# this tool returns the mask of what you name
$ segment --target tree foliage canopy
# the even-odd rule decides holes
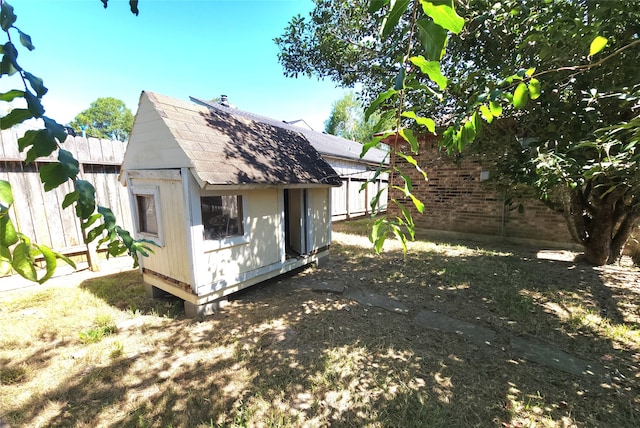
[[[340,136],[347,139],[363,143],[372,139],[376,126],[391,128],[394,124],[388,119],[385,124],[379,125],[379,115],[375,114],[366,119],[365,118],[363,105],[354,92],[349,92],[345,96],[334,102],[329,118],[324,123],[326,132],[330,134]]]
[[[92,102],[89,108],[79,113],[70,124],[75,130],[84,129],[87,136],[102,138],[112,139],[120,141],[127,141],[129,137],[133,124],[134,117],[130,109],[126,107],[125,103],[118,99],[111,97],[99,98]]]
[[[596,265],[614,261],[640,218],[640,191],[636,148],[640,90],[640,4],[634,1],[562,0],[508,0],[501,2],[477,0],[455,2],[451,1],[361,1],[319,0],[309,17],[293,17],[283,35],[275,40],[280,49],[279,58],[288,76],[303,74],[330,78],[344,86],[363,85],[364,95],[371,103],[366,113],[377,111],[398,116],[399,134],[417,151],[414,132],[435,131],[435,121],[440,125],[443,146],[450,151],[463,151],[475,140],[474,150],[494,155],[501,184],[513,189],[527,184],[548,205],[564,214],[573,237],[584,246],[587,259]],[[400,171],[395,171],[405,180],[404,192],[411,196],[411,185]],[[464,18],[465,26],[459,28],[458,12]],[[399,219],[406,224],[412,224],[410,219]]]

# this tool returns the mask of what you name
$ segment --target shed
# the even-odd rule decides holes
[[[380,165],[387,168],[389,161],[389,152],[372,147],[361,159],[362,143],[329,134],[315,131],[309,127],[300,127],[291,122],[282,121],[238,109],[227,103],[221,103],[202,99],[195,97],[189,97],[192,101],[217,110],[230,113],[281,128],[302,133],[325,160],[339,175],[343,185],[331,188],[331,198],[332,220],[336,221],[371,214],[371,203],[378,193],[378,210],[386,210],[387,201],[388,173],[375,174]]]
[[[331,239],[330,188],[341,184],[339,177],[302,134],[226,112],[148,92],[142,92],[137,112],[122,166],[122,177],[130,195],[136,236],[154,241],[159,246],[140,262],[147,293],[153,297],[164,291],[183,299],[187,316],[205,315],[212,312],[231,293],[311,263],[321,264],[328,258]]]

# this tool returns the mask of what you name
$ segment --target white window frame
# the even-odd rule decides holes
[[[160,192],[158,186],[132,186],[131,192],[132,204],[135,210],[135,228],[137,239],[146,239],[151,241],[162,247],[164,246],[163,227],[160,199]],[[158,231],[157,235],[150,233],[141,231],[139,214],[140,214],[138,203],[137,196],[152,196],[154,201],[154,206],[156,217]]]
[[[202,226],[203,230],[202,239],[204,250],[206,252],[214,251],[239,245],[250,243],[250,228],[248,203],[248,199],[244,193],[236,191],[228,191],[218,192],[208,191],[200,193],[199,198],[219,196],[238,196],[241,198],[243,229],[243,235],[231,236],[215,240],[204,238],[204,225]],[[200,217],[200,225],[203,222],[201,208],[198,213]],[[200,198],[199,200],[198,207],[200,207]]]

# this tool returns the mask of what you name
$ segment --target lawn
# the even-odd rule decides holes
[[[234,298],[223,311],[200,320],[185,319],[181,301],[147,299],[137,270],[84,281],[79,285],[69,282],[0,293],[0,426],[157,427],[331,426],[440,427],[640,427],[640,271],[628,265],[595,268],[572,260],[573,253],[469,241],[412,243],[406,257],[393,241],[382,256],[373,255],[367,239],[357,234],[364,232],[363,221],[335,224],[331,260],[323,269],[309,268],[252,288]],[[576,358],[594,363],[604,371],[593,375],[572,374],[521,358],[510,346],[512,338],[522,338],[559,349]],[[435,312],[497,332],[492,343],[478,344],[461,335],[428,328],[416,322],[417,313]],[[396,313],[349,299],[348,290],[362,290],[396,300],[408,307],[408,313]],[[346,287],[344,294],[313,291],[327,283]]]

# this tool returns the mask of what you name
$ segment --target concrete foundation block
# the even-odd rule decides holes
[[[317,268],[321,268],[325,266],[328,263],[330,258],[329,255],[324,255],[326,256],[321,256],[317,258],[316,265]]]
[[[164,298],[171,295],[171,294],[159,288],[145,282],[144,284],[145,286],[145,293],[148,298]]]
[[[228,300],[225,298],[223,298],[215,301],[202,304],[196,304],[186,301],[184,302],[185,314],[186,318],[194,318],[206,316],[214,314],[224,307],[228,304]]]

